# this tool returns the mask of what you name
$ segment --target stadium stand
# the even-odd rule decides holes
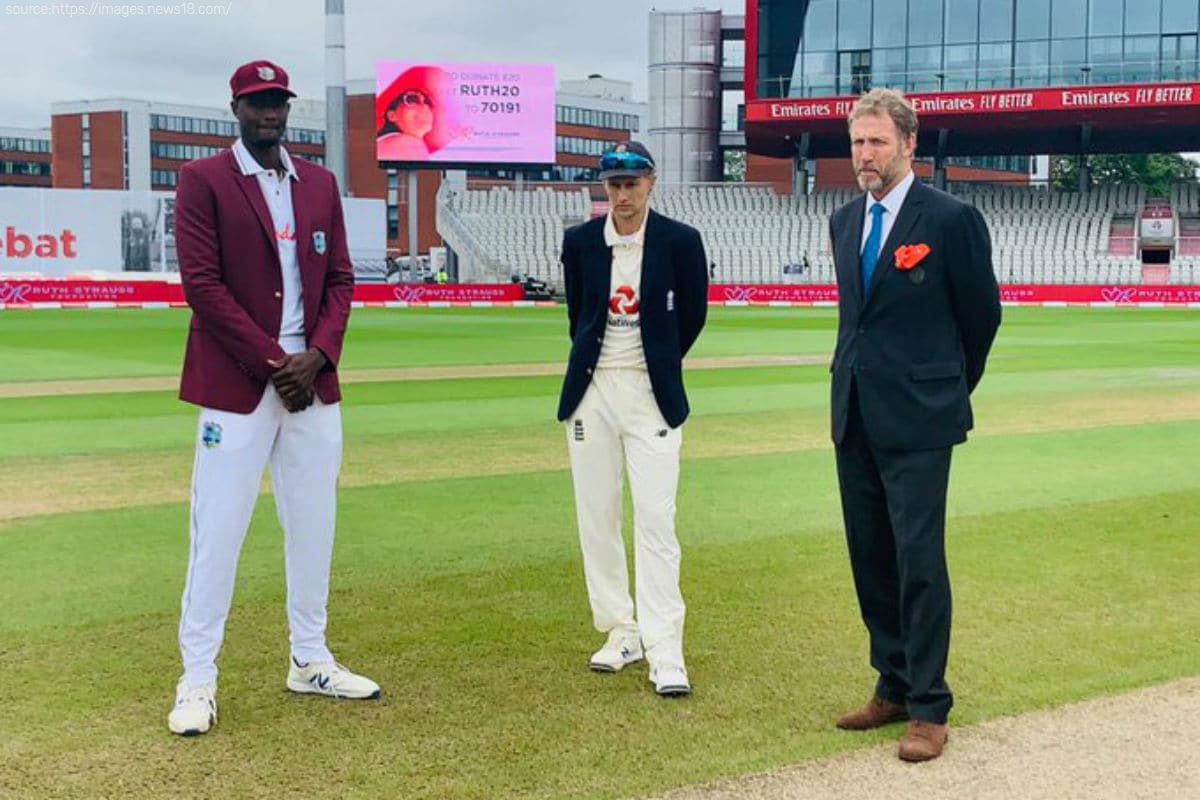
[[[459,275],[463,281],[494,280],[507,283],[514,275],[539,279],[553,286],[561,285],[559,251],[564,230],[590,218],[591,200],[585,188],[563,191],[542,187],[521,191],[500,187],[482,191],[453,192],[444,185],[438,196],[438,232],[460,256]]]
[[[996,271],[1000,282],[1042,284],[1141,283],[1143,272],[1136,241],[1137,220],[1147,200],[1140,187],[1129,185],[1100,186],[1087,193],[1059,192],[1036,186],[957,184],[950,191],[981,210],[992,233]],[[716,283],[835,283],[828,239],[828,219],[833,210],[856,196],[851,188],[822,190],[800,197],[778,195],[766,186],[747,184],[658,186],[652,204],[657,210],[695,226],[703,234]],[[439,195],[439,231],[471,266],[464,274],[506,280],[513,274],[527,275],[561,287],[558,253],[563,229],[591,217],[591,201],[586,188],[567,192],[541,188],[522,191],[496,187],[485,191],[443,192]],[[1200,193],[1194,185],[1177,188],[1170,201],[1180,216],[1181,242],[1169,273],[1169,283],[1191,283],[1194,273],[1200,273]]]

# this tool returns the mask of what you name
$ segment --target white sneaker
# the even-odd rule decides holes
[[[589,668],[597,672],[616,673],[628,665],[643,659],[643,651],[640,638],[636,630],[622,629],[615,629],[609,632],[608,639],[604,646],[593,654],[589,661]]]
[[[287,682],[287,689],[293,692],[315,694],[348,699],[376,699],[382,694],[379,685],[365,676],[357,675],[336,662],[311,663],[301,664],[292,656]]]
[[[654,684],[656,693],[661,696],[668,697],[677,697],[690,695],[692,690],[686,671],[682,666],[672,665],[651,666],[649,674],[650,681]]]
[[[215,698],[215,685],[211,684],[198,687],[187,687],[181,679],[177,686],[175,704],[168,716],[168,726],[171,733],[183,736],[194,736],[206,733],[217,721],[217,708]]]

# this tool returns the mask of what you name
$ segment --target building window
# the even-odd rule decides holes
[[[1019,86],[1039,86],[1048,84],[1049,41],[1038,41],[1036,42],[1017,42],[1014,51],[1014,85]]]
[[[1160,7],[1158,2],[1137,2],[1137,0],[1131,0],[1126,4],[1125,15],[1125,36],[1129,36],[1141,34],[1158,34],[1160,30]]]
[[[172,170],[152,169],[151,183],[155,186],[160,186],[173,187],[177,186],[178,180],[178,173]]]
[[[1157,80],[1159,76],[1159,36],[1144,36],[1142,37],[1127,37],[1124,41],[1125,47],[1123,69],[1123,80],[1136,81]]]
[[[1013,0],[981,0],[979,11],[979,28],[981,41],[1011,41],[1013,37]]]
[[[1050,60],[1051,72],[1050,79],[1052,83],[1069,85],[1082,83],[1086,82],[1086,72],[1085,39],[1068,39],[1051,42]]]
[[[907,91],[921,92],[936,91],[944,84],[944,75],[941,61],[942,47],[919,47],[908,49],[908,74]]]
[[[1016,39],[1021,40],[1048,38],[1049,34],[1050,12],[1050,0],[1017,0],[1016,11]]]
[[[953,91],[971,89],[976,87],[976,67],[978,60],[977,45],[972,44],[946,46],[944,60],[944,80],[939,80],[939,90]]]
[[[1192,0],[1163,0],[1162,19],[1162,30],[1163,34],[1180,33],[1196,33],[1198,24],[1197,15],[1197,3]]]
[[[940,44],[942,40],[943,26],[943,15],[942,0],[909,0],[908,42],[909,46]]]
[[[13,152],[44,153],[49,153],[51,149],[49,141],[16,137],[0,137],[0,151]]]
[[[186,161],[214,155],[224,151],[224,147],[204,145],[185,144],[169,142],[151,142],[151,157],[156,158]]]
[[[1051,36],[1056,39],[1086,36],[1087,6],[1089,0],[1054,0],[1052,9],[1051,30]]]
[[[947,0],[945,12],[945,44],[963,44],[977,42],[978,34],[978,0]]]
[[[1094,37],[1099,36],[1120,36],[1123,31],[1123,0],[1091,0],[1091,11],[1089,23],[1089,35]]]
[[[872,4],[871,0],[841,0],[838,11],[838,49],[848,51],[870,48]]]
[[[808,11],[804,19],[804,48],[806,52],[810,50],[825,50],[834,48],[836,44],[836,34],[837,8],[835,0],[811,0],[808,7]]]
[[[874,24],[873,43],[874,47],[881,47],[901,45],[905,44],[907,33],[907,16],[905,2],[876,2],[874,10]]]
[[[395,205],[389,205],[387,208],[387,238],[392,240],[399,238],[399,208]]]
[[[1090,81],[1094,83],[1114,83],[1121,82],[1123,78],[1123,39],[1119,37],[1108,37],[1089,40]]]
[[[1004,88],[1012,86],[1012,43],[980,43],[979,48],[978,77],[977,81],[979,88],[987,89],[996,88]]]
[[[5,160],[0,162],[0,174],[39,177],[49,177],[51,174],[51,164],[42,162],[11,161]]]
[[[802,91],[805,96],[828,96],[836,93],[836,54],[831,52],[821,53],[812,53],[806,52],[803,57],[803,86]]]
[[[839,54],[839,67],[840,80],[839,93],[864,94],[871,89],[871,54],[869,50],[843,52]]]
[[[904,48],[890,48],[877,50],[872,53],[872,82],[875,87],[903,88],[906,80],[906,53]]]
[[[1197,52],[1197,35],[1193,33],[1186,35],[1167,35],[1162,37],[1162,75],[1164,79],[1177,81],[1194,78],[1196,74]]]

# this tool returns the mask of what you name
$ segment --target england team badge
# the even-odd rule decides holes
[[[323,255],[326,251],[326,237],[324,231],[315,231],[312,235],[313,246],[315,251],[318,255]]]

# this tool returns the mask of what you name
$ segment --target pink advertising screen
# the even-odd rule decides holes
[[[375,111],[377,160],[393,166],[547,165],[555,163],[555,86],[553,66],[528,64],[458,63],[431,64],[407,61],[390,61],[377,63]]]

